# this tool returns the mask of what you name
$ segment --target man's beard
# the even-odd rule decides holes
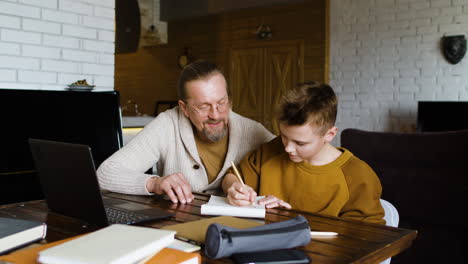
[[[222,122],[223,124],[224,125],[220,128],[216,128],[215,130],[209,130],[208,127],[204,126],[202,132],[203,135],[205,139],[212,143],[217,142],[222,139],[227,135],[228,131],[228,127],[227,123],[223,120],[208,120],[204,122],[205,124]]]

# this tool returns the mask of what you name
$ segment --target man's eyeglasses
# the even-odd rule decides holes
[[[185,102],[187,106],[191,107],[195,112],[201,116],[208,116],[208,115],[211,111],[215,112],[215,108],[218,113],[222,113],[224,112],[229,108],[230,104],[229,102],[229,98],[226,97],[217,103],[215,104],[205,104],[202,106],[193,106]]]

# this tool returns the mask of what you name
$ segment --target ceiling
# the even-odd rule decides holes
[[[189,19],[191,18],[218,14],[242,9],[266,6],[270,6],[280,4],[289,4],[303,2],[307,0],[160,0],[160,17],[161,21],[171,21]]]

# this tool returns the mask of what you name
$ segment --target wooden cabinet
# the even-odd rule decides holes
[[[234,111],[242,115],[260,122],[268,129],[277,135],[279,131],[275,116],[276,107],[283,92],[294,87],[304,79],[303,71],[304,45],[302,41],[279,41],[277,42],[262,42],[261,46],[237,44],[232,46],[230,50],[230,65],[229,74],[230,86]]]

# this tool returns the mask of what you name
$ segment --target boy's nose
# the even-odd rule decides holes
[[[292,144],[288,143],[285,145],[285,152],[290,153],[291,153],[295,150],[294,149],[291,145]]]

